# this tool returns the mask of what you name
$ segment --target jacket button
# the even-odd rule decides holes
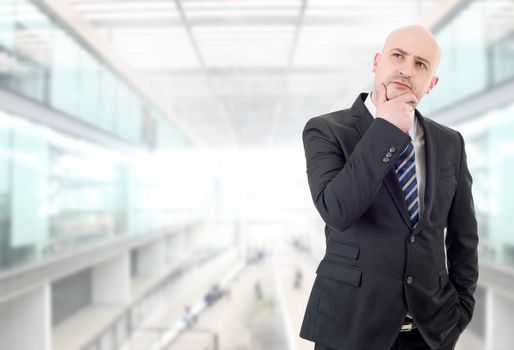
[[[397,150],[396,149],[393,145],[391,148],[390,146],[389,152],[393,153]]]
[[[411,236],[410,239],[410,243],[414,243],[415,241],[415,236]]]
[[[386,155],[386,157],[390,158],[390,156],[391,158],[393,154],[390,152],[389,151]]]
[[[408,285],[412,284],[413,280],[414,279],[410,276],[408,276],[406,280],[406,282]]]
[[[385,157],[381,160],[385,163],[387,163],[391,160],[389,159],[391,158]]]

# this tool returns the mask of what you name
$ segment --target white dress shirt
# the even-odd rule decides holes
[[[410,116],[415,119],[412,126],[408,132],[414,146],[416,167],[416,179],[418,187],[418,200],[420,221],[424,214],[424,199],[426,172],[425,161],[424,134],[423,129],[420,124],[413,111]],[[371,115],[376,119],[376,107],[371,97],[371,93],[369,93],[364,103]]]

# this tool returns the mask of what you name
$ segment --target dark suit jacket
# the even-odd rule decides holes
[[[411,226],[405,201],[394,171],[394,163],[411,139],[409,135],[382,118],[374,119],[363,104],[367,94],[363,92],[356,100],[351,109],[342,110],[310,119],[304,128],[303,135],[309,185],[313,201],[325,224],[326,252],[316,271],[317,275],[309,299],[300,333],[301,337],[338,350],[388,350],[396,338],[407,311],[411,313],[421,334],[429,346],[434,349],[440,345],[451,331],[458,336],[470,321],[474,307],[474,293],[478,276],[477,246],[478,242],[477,228],[471,191],[472,181],[467,165],[463,138],[458,132],[437,123],[415,112],[424,130],[426,163],[425,212],[415,229]]]

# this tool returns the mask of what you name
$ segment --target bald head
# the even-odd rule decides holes
[[[430,65],[432,73],[436,71],[441,57],[441,51],[436,39],[428,29],[420,25],[410,25],[401,27],[394,30],[389,34],[383,48],[383,52],[385,52],[389,49],[393,48],[399,43],[409,42],[418,47],[425,47],[425,51],[431,59]]]
[[[393,98],[409,91],[414,94],[419,101],[434,88],[437,83],[439,78],[434,75],[437,69],[441,55],[441,50],[434,36],[425,27],[418,25],[409,25],[395,30],[390,33],[387,38],[381,53],[376,53],[373,63],[373,71],[375,74],[375,92],[378,85],[383,85],[387,88],[386,95],[388,99]]]

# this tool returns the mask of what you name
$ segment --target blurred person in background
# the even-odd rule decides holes
[[[389,34],[381,53],[375,53],[372,67],[375,77],[373,92],[360,94],[350,108],[315,117],[308,121],[303,132],[308,181],[313,201],[326,225],[326,253],[316,270],[317,274],[306,309],[300,333],[301,337],[315,342],[315,350],[323,350],[454,349],[458,338],[470,321],[474,310],[474,294],[478,277],[477,243],[478,235],[471,189],[473,181],[468,170],[463,138],[460,133],[423,116],[415,107],[436,85],[439,79],[435,75],[441,54],[438,43],[429,31],[417,25],[400,28]]]
[[[183,322],[185,327],[189,329],[190,328],[195,324],[197,320],[197,316],[192,313],[191,308],[189,305],[186,305],[183,312],[182,316],[182,320]]]
[[[298,266],[295,271],[294,277],[293,288],[298,290],[302,289],[303,275],[302,271]]]

